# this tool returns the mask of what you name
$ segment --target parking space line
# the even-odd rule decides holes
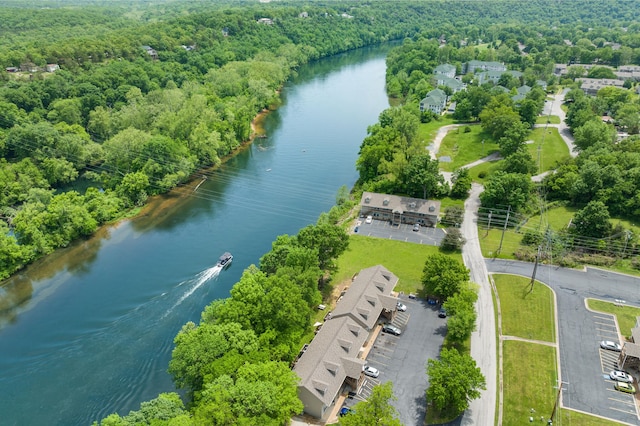
[[[609,407],[609,409],[620,412],[627,414],[636,414],[635,411],[628,410],[624,410],[614,407]]]

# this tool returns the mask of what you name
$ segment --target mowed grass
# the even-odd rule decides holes
[[[538,169],[540,173],[546,171],[555,169],[558,164],[570,158],[569,150],[566,144],[560,135],[557,128],[551,127],[546,129],[542,128],[535,128],[527,138],[533,142],[526,145],[528,151],[536,163],[540,162]],[[541,147],[540,154],[538,148]]]
[[[453,171],[463,166],[478,160],[490,154],[499,150],[498,144],[494,142],[490,135],[482,131],[481,125],[472,125],[468,126],[471,131],[466,134],[464,130],[466,126],[463,126],[450,130],[442,141],[437,155],[439,159],[444,156],[449,156],[452,162],[440,162],[440,168],[444,171]]]
[[[560,117],[555,115],[547,116],[546,114],[545,116],[541,116],[537,117],[536,122],[536,124],[548,124],[546,123],[553,124],[560,124],[561,122]]]
[[[555,318],[553,293],[548,287],[537,281],[534,284],[533,291],[530,291],[530,279],[523,277],[511,275],[498,274],[492,276],[498,293],[500,304],[503,335],[515,336],[527,339],[544,341],[552,343],[556,341],[555,334]]]
[[[474,182],[478,182],[484,184],[489,177],[494,173],[502,169],[503,160],[494,160],[494,161],[482,163],[469,169],[470,176]]]
[[[437,120],[432,120],[431,122],[427,123],[420,124],[418,131],[418,140],[422,140],[426,147],[433,141],[437,133],[439,128],[448,125],[457,123],[457,121],[453,119],[451,115],[447,114],[447,115],[442,116]]]
[[[636,326],[636,317],[640,316],[640,308],[625,305],[621,306],[617,306],[613,303],[595,299],[587,299],[587,305],[590,310],[607,313],[615,315],[621,332],[625,336],[631,336],[631,329]]]
[[[535,229],[542,228],[539,230],[543,233],[547,226],[554,231],[561,231],[566,230],[570,222],[578,209],[573,207],[563,206],[561,207],[555,207],[546,211],[542,221],[540,215],[535,215],[529,218],[525,226],[528,229]]]
[[[346,252],[341,255],[337,262],[338,269],[332,281],[333,286],[351,278],[362,269],[380,264],[400,278],[395,290],[413,294],[422,288],[421,280],[425,260],[428,256],[439,252],[438,247],[357,235],[351,235],[349,247]],[[452,256],[462,262],[461,254],[453,254]]]
[[[483,256],[489,258],[514,259],[513,253],[521,247],[522,235],[512,231],[507,230],[504,234],[504,238],[502,238],[503,229],[493,228],[487,232],[486,226],[478,226],[478,232],[479,240]],[[498,249],[500,246],[501,237],[502,239],[502,244],[500,252],[498,254]]]
[[[556,355],[555,348],[549,346],[519,341],[503,341],[503,426],[512,426],[529,424],[529,417],[532,416],[539,423],[541,415],[548,419],[553,408],[557,391]]]
[[[561,421],[556,424],[570,425],[591,426],[611,426],[620,425],[621,423],[604,419],[599,417],[592,416],[579,412],[567,409],[560,410],[560,415]]]

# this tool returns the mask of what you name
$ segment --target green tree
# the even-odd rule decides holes
[[[339,424],[342,426],[368,426],[372,425],[389,426],[402,426],[397,416],[397,411],[390,401],[397,399],[393,394],[392,382],[387,382],[373,387],[371,395],[367,400],[357,403],[353,408],[353,412],[341,418]]]
[[[447,312],[447,330],[448,328],[447,338],[456,343],[461,343],[467,340],[475,329],[477,316],[474,305],[477,299],[477,286],[471,283],[466,286],[461,286],[460,290],[448,299],[443,305]]]
[[[606,205],[601,201],[591,201],[582,209],[577,212],[576,213],[572,222],[573,230],[576,234],[583,236],[597,238],[603,238],[610,235],[612,229],[609,212]]]
[[[310,225],[300,230],[297,236],[297,241],[299,245],[313,250],[317,250],[319,263],[319,267],[323,270],[333,270],[335,266],[334,260],[342,254],[347,248],[349,243],[349,236],[341,226],[328,223],[321,223],[314,225]]]
[[[444,177],[439,173],[439,163],[437,159],[432,159],[429,153],[425,152],[412,156],[403,174],[403,180],[405,181],[406,193],[413,197],[418,197],[425,199],[440,195],[443,191],[445,183]]]
[[[507,173],[534,174],[537,170],[537,166],[536,163],[527,149],[522,147],[505,158],[505,164],[503,170]]]
[[[579,149],[583,151],[592,146],[601,145],[611,145],[615,140],[615,128],[598,120],[590,120],[585,123],[574,131],[575,144]]]
[[[510,205],[512,210],[518,211],[526,207],[531,197],[531,193],[533,186],[529,176],[518,173],[508,173],[499,171],[491,175],[480,198],[483,207],[492,208],[500,206]]]
[[[451,227],[446,229],[446,234],[442,241],[440,248],[444,251],[460,251],[466,242],[466,240],[463,236],[459,228],[455,227]]]
[[[480,390],[486,389],[486,381],[471,355],[461,354],[455,349],[442,348],[439,360],[429,359],[427,363],[427,373],[430,385],[426,392],[426,399],[436,410],[457,414],[461,413],[468,408],[470,401],[480,397]]]
[[[451,198],[460,199],[466,199],[468,195],[472,185],[472,179],[469,172],[468,168],[461,168],[454,171],[452,178]]]
[[[458,292],[461,286],[469,280],[469,270],[459,261],[445,254],[438,253],[429,256],[426,260],[423,269],[422,282],[425,294],[435,296],[442,300],[445,300]]]

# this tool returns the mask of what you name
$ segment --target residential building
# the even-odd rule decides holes
[[[261,18],[257,20],[257,23],[267,25],[273,25],[273,20],[269,18]]]
[[[50,72],[54,72],[60,69],[59,65],[57,64],[47,64],[45,68],[46,71],[52,73]]]
[[[452,91],[452,93],[456,93],[465,89],[466,85],[457,79],[448,77],[443,75],[436,75],[435,79],[438,86],[444,86],[450,88]]]
[[[450,78],[454,78],[456,74],[456,68],[454,65],[448,64],[442,64],[437,66],[434,70],[433,74],[445,76]]]
[[[582,78],[577,78],[576,81],[581,83],[581,88],[586,94],[590,95],[595,96],[600,89],[606,87],[617,87],[622,88],[624,84],[624,81],[616,79],[604,79]]]
[[[157,60],[159,57],[157,51],[151,47],[146,45],[142,46],[142,47],[153,60]]]
[[[620,67],[613,73],[620,79],[625,80],[629,80],[640,81],[640,66],[634,65],[625,65]]]
[[[421,101],[419,106],[421,113],[428,110],[436,114],[440,114],[446,109],[447,97],[446,93],[440,89],[435,89],[427,93],[426,97]]]
[[[392,317],[396,310],[397,298],[391,294],[398,281],[397,277],[380,264],[360,271],[342,297],[337,303],[334,310],[330,313],[312,341],[304,347],[293,368],[294,372],[299,376],[298,395],[304,406],[304,412],[316,418],[326,420],[339,395],[349,390],[356,391],[365,379],[362,371],[365,364],[364,353],[367,346],[371,344],[372,333],[382,315],[387,318]]]
[[[360,204],[361,214],[365,216],[372,215],[374,219],[389,221],[395,224],[400,224],[404,223],[413,224],[418,223],[424,226],[434,226],[438,223],[438,219],[441,203],[436,200],[428,200],[384,194],[368,192],[364,192],[362,196]]]
[[[523,74],[521,72],[513,70],[503,71],[490,70],[488,71],[480,72],[476,74],[477,79],[479,84],[483,84],[488,82],[492,82],[494,84],[498,84],[500,78],[503,74],[507,73],[511,75],[516,78],[520,78]]]
[[[473,60],[466,63],[464,72],[467,73],[476,72],[477,70],[484,71],[504,71],[507,69],[504,63],[497,62],[483,61]]]

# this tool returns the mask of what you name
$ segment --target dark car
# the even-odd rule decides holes
[[[438,314],[439,317],[441,318],[445,318],[447,317],[447,313],[445,308],[444,307],[440,307]]]
[[[382,332],[392,334],[398,336],[401,334],[401,330],[397,327],[391,324],[384,324],[382,328]]]

